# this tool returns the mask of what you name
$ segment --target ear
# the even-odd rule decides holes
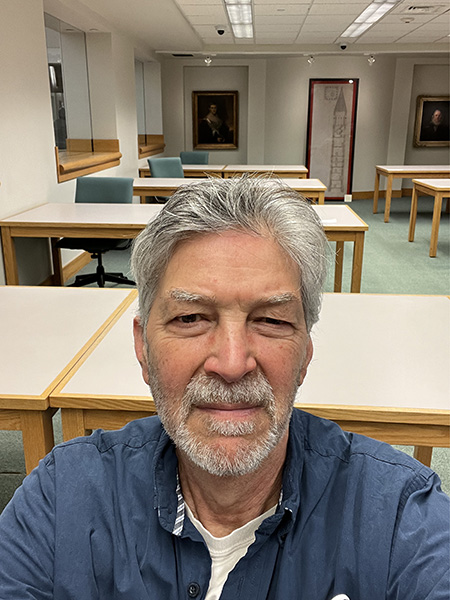
[[[313,344],[310,336],[308,336],[308,341],[304,360],[299,376],[298,385],[300,386],[303,382],[307,372],[308,367],[312,359],[313,353]]]
[[[145,334],[141,325],[140,318],[136,316],[133,320],[133,329],[134,341],[135,353],[142,370],[142,374],[143,378],[147,385],[149,385],[148,376],[148,361],[145,340]]]

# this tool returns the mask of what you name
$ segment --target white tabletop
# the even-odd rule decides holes
[[[412,296],[349,294],[326,294],[320,318],[313,331],[314,354],[306,379],[297,396],[297,404],[325,404],[400,407],[450,410],[450,380],[448,366],[450,362],[450,300],[443,296]]]
[[[135,178],[133,185],[134,189],[140,189],[144,188],[150,191],[155,188],[177,188],[183,185],[190,185],[196,183],[205,183],[205,178],[152,178]],[[281,181],[292,188],[297,190],[318,191],[326,191],[327,187],[319,179],[299,178],[281,178]]]
[[[416,172],[440,172],[445,173],[450,172],[450,167],[443,165],[377,165],[376,168],[385,170],[392,173],[400,172],[404,173],[407,172],[412,174]]]
[[[282,182],[297,191],[305,190],[306,191],[321,191],[325,192],[327,190],[327,186],[318,179],[304,178],[281,178]]]
[[[13,225],[24,224],[28,225],[57,224],[62,223],[67,224],[96,225],[100,224],[109,225],[145,225],[158,214],[163,205],[155,204],[121,204],[61,203],[48,203],[1,220],[0,224]]]
[[[115,289],[51,287],[1,286],[0,291],[0,329],[2,342],[0,346],[0,407],[3,399],[17,395],[29,397],[42,396],[57,377],[125,299],[136,294],[128,289]]]
[[[449,409],[450,385],[447,366],[450,362],[449,334],[450,330],[450,301],[447,297],[344,294],[325,294],[320,322],[313,328],[314,356],[305,381],[297,396],[297,403],[312,404],[355,405],[404,408]],[[142,378],[140,367],[134,354],[132,334],[132,319],[136,311],[135,303],[127,310],[61,391],[62,396],[94,396],[107,399],[127,398],[145,402],[149,400],[149,390]]]
[[[321,220],[323,226],[326,230],[341,229],[343,228],[364,231],[368,230],[368,225],[349,207],[345,205],[330,205],[312,205],[312,207],[316,212]]]
[[[436,191],[444,191],[442,192],[450,191],[450,179],[445,178],[441,179],[434,179],[413,179],[413,183],[418,184]]]
[[[270,171],[279,172],[306,172],[309,170],[303,165],[260,165],[234,164],[230,164],[223,168],[224,172],[236,171],[249,172],[272,172]]]
[[[196,183],[205,183],[206,179],[204,178],[164,178],[147,177],[143,178],[135,178],[133,184],[133,189],[140,188],[144,188],[150,191],[155,188],[177,188],[183,185],[190,185]]]
[[[199,171],[223,171],[223,169],[227,166],[224,164],[219,165],[207,164],[183,164],[182,166],[184,170],[194,171],[198,170]]]
[[[98,225],[108,227],[124,225],[131,225],[144,226],[159,213],[164,205],[152,204],[88,204],[82,203],[78,204],[48,203],[7,218],[0,221],[0,225],[36,225],[55,224],[93,226]],[[313,205],[313,209],[317,212],[326,228],[354,227],[367,229],[367,225],[347,206],[339,205]],[[143,178],[138,181],[151,181],[151,178]],[[204,179],[199,179],[198,182],[204,182]],[[285,180],[289,184],[290,180]]]

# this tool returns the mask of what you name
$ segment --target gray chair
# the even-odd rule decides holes
[[[97,267],[95,273],[76,276],[75,281],[71,286],[78,287],[97,282],[98,287],[104,287],[105,282],[132,285],[136,284],[121,273],[106,273],[102,263],[102,255],[111,250],[126,250],[131,246],[132,240],[93,238],[63,238],[56,243],[59,248],[83,250],[90,253],[93,258],[97,259]],[[75,203],[131,203],[133,196],[133,178],[113,177],[81,177],[76,180],[76,186]]]
[[[181,162],[184,164],[208,164],[209,160],[209,151],[181,151],[180,154]]]

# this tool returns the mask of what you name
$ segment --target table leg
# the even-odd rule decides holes
[[[373,209],[373,213],[376,214],[378,210],[379,189],[380,175],[378,171],[376,171],[375,181],[374,188],[374,194]]]
[[[323,192],[319,192],[318,200],[318,204],[320,205],[324,205],[325,203],[325,193]]]
[[[385,203],[384,222],[389,222],[392,193],[393,176],[388,174],[387,178],[387,182],[386,193]]]
[[[53,276],[54,285],[60,286],[64,285],[64,281],[63,268],[61,257],[61,250],[56,245],[59,238],[51,238],[51,249],[54,275]]]
[[[63,436],[64,441],[72,439],[76,437],[85,436],[86,432],[84,421],[83,409],[77,409],[61,408],[61,417]]]
[[[344,249],[344,241],[336,241],[335,269],[334,288],[334,292],[342,292],[342,275],[343,271]]]
[[[438,191],[435,196],[433,215],[432,224],[431,235],[430,248],[429,257],[436,257],[440,221],[442,206],[443,195]]]
[[[363,257],[364,243],[364,232],[359,232],[355,234],[353,257],[352,273],[351,286],[351,293],[359,293],[361,288],[362,270]]]
[[[39,411],[27,410],[21,411],[21,426],[25,459],[26,471],[28,475],[38,464],[41,459],[52,450],[54,443],[52,421],[52,417],[55,411],[54,409],[48,409],[44,411]]]
[[[418,193],[415,185],[414,185],[412,194],[410,214],[409,232],[408,237],[408,241],[414,241],[416,221],[417,214],[418,200]]]
[[[430,467],[432,457],[433,447],[423,446],[414,446],[414,457],[425,465]]]
[[[5,274],[6,284],[11,285],[18,285],[19,283],[16,255],[14,241],[12,236],[10,227],[1,227],[1,234],[3,253],[3,257]]]

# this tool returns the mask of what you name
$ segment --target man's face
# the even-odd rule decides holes
[[[179,244],[160,283],[156,298],[151,308],[146,332],[135,322],[136,353],[142,366],[144,379],[150,386],[164,427],[177,446],[178,453],[214,475],[239,475],[256,469],[275,447],[286,442],[288,424],[297,387],[303,379],[312,354],[312,344],[306,330],[299,288],[298,268],[273,240],[239,232],[227,231],[219,234],[207,234]]]
[[[211,104],[213,105],[210,105],[210,112],[215,115],[217,112],[217,106],[215,104]]]
[[[440,110],[435,110],[432,116],[432,122],[434,125],[438,125],[441,123],[442,119],[442,114]]]

